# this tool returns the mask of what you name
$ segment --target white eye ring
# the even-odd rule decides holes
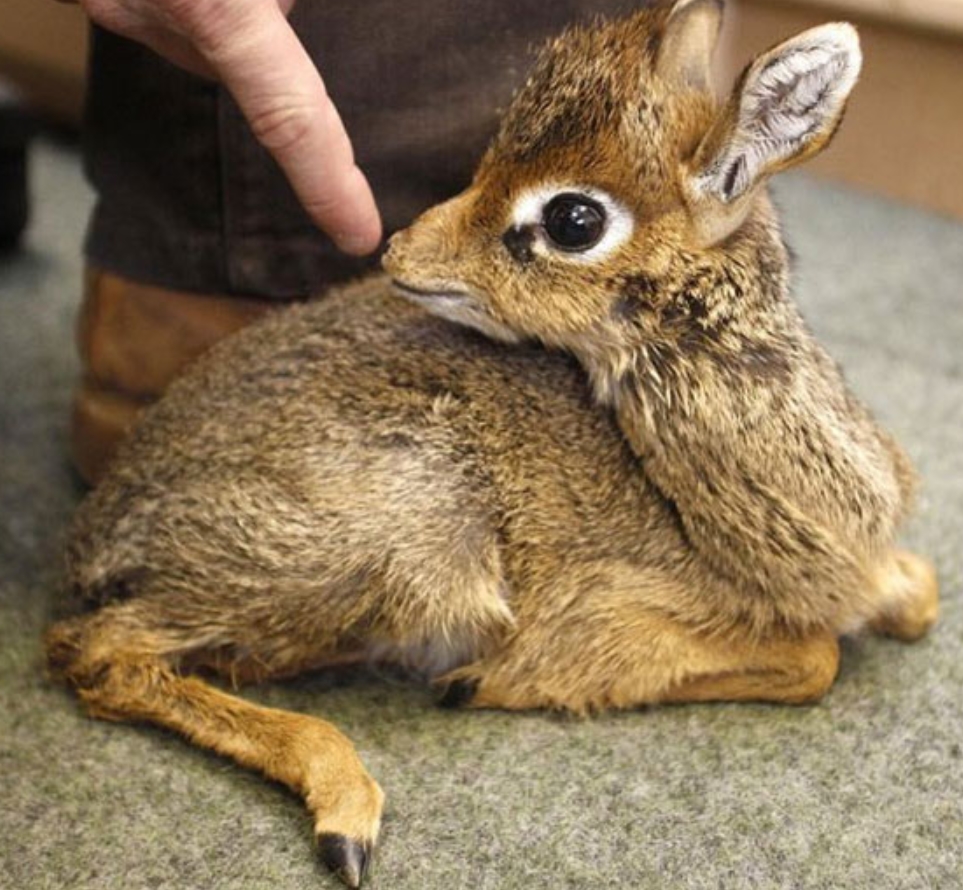
[[[522,192],[513,204],[510,225],[515,228],[527,228],[537,235],[531,248],[537,254],[569,262],[585,264],[599,261],[610,255],[630,238],[634,229],[634,218],[625,206],[605,192],[593,187],[568,183],[549,183]],[[602,206],[606,215],[606,228],[598,243],[584,251],[567,251],[554,247],[541,228],[545,207],[557,196],[563,194],[581,194]]]

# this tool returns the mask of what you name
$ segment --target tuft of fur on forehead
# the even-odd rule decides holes
[[[541,173],[553,168],[571,173],[570,162],[577,159],[580,172],[588,167],[619,172],[619,178],[672,180],[672,168],[694,148],[710,124],[716,104],[710,94],[666,84],[656,73],[656,59],[670,7],[648,7],[625,19],[571,27],[549,43],[539,52],[529,77],[514,98],[488,153],[488,164],[535,168]]]

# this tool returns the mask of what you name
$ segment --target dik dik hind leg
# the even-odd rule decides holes
[[[461,668],[444,678],[450,682],[441,704],[516,709],[559,707],[579,713],[662,702],[712,701],[763,701],[801,704],[819,699],[831,686],[838,670],[839,650],[837,639],[829,634],[798,640],[751,641],[748,637],[708,637],[650,612],[619,608],[618,604],[592,615],[573,615],[564,625],[530,624],[490,660]]]
[[[384,793],[366,771],[350,741],[331,724],[313,717],[258,706],[214,688],[198,678],[178,675],[172,653],[181,642],[164,629],[154,630],[145,618],[145,600],[134,600],[105,608],[91,615],[58,623],[49,630],[45,642],[49,665],[72,685],[92,716],[119,721],[146,721],[178,732],[194,743],[234,759],[243,766],[256,769],[303,796],[315,820],[315,830],[323,860],[350,887],[360,886],[379,827]]]
[[[879,571],[880,611],[870,622],[870,629],[906,642],[915,641],[923,637],[937,621],[939,613],[938,582],[934,568],[928,561],[908,551],[896,550]]]

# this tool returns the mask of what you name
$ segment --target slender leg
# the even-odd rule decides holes
[[[923,637],[937,621],[939,613],[939,601],[938,584],[934,568],[928,561],[907,551],[895,551],[879,574],[882,595],[880,612],[870,623],[871,630],[909,643]]]
[[[802,703],[817,700],[830,688],[838,670],[839,648],[834,634],[825,633],[802,639],[753,639],[750,634],[721,636],[700,633],[639,604],[638,588],[572,598],[574,611],[547,613],[538,620],[526,620],[504,648],[482,661],[460,668],[441,679],[449,684],[441,704],[516,709],[555,707],[582,713],[613,707],[630,707],[649,703],[697,701],[759,701]],[[671,583],[657,578],[654,583]]]
[[[303,796],[315,820],[315,830],[323,859],[350,887],[360,886],[378,832],[384,794],[364,768],[351,742],[331,724],[313,717],[258,706],[221,691],[196,677],[180,676],[167,654],[171,639],[130,622],[137,601],[107,607],[92,615],[55,624],[46,635],[48,663],[72,685],[92,716],[119,721],[146,721],[178,732],[196,744],[232,758],[241,765],[258,770]]]
[[[747,645],[706,640],[702,652],[691,639],[676,658],[647,664],[628,658],[621,666],[610,665],[597,673],[589,663],[554,666],[542,676],[529,674],[520,679],[510,660],[479,664],[453,672],[445,678],[449,684],[442,699],[442,705],[508,709],[559,708],[584,713],[609,708],[623,708],[655,703],[710,701],[756,701],[795,704],[814,702],[827,693],[838,671],[839,649],[836,637],[827,634],[802,640]]]
[[[835,636],[827,633],[798,640],[784,640],[739,646],[735,644],[728,652],[725,646],[715,643],[707,647],[708,660],[667,690],[661,701],[669,702],[722,701],[763,701],[791,704],[802,704],[817,701],[829,690],[837,675],[839,663],[839,645]]]

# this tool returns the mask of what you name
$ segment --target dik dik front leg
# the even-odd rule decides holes
[[[804,640],[728,646],[722,641],[698,641],[680,634],[674,644],[667,640],[658,653],[649,650],[653,660],[614,657],[538,667],[515,651],[496,662],[479,664],[453,673],[441,701],[442,705],[509,709],[558,708],[580,713],[658,703],[710,701],[756,701],[795,704],[817,701],[832,685],[838,669],[839,649],[836,638],[826,634]]]
[[[313,815],[320,852],[326,864],[350,887],[360,887],[378,831],[384,796],[379,786],[367,773],[350,741],[332,725],[314,717],[258,706],[221,691],[199,679],[177,673],[171,652],[171,635],[149,626],[145,601],[135,600],[107,607],[94,614],[56,624],[49,630],[45,640],[48,663],[74,687],[92,717],[120,721],[146,721],[178,732],[196,744],[232,758],[241,765],[258,770],[302,796]]]
[[[552,609],[519,616],[519,629],[502,650],[483,661],[461,668],[442,679],[448,683],[442,705],[515,709],[558,708],[580,713],[664,702],[717,701],[762,701],[797,704],[818,700],[832,685],[839,666],[839,645],[831,632],[804,638],[752,639],[749,634],[707,635],[666,617],[664,613],[641,605],[639,591],[617,583],[588,597],[583,591],[555,602]],[[654,577],[649,583],[671,597],[671,582]]]
[[[830,688],[838,670],[839,648],[835,634],[827,632],[803,638],[781,637],[755,639],[750,635],[704,635],[639,604],[647,589],[663,602],[676,601],[671,580],[656,574],[629,583],[616,569],[608,579],[611,585],[588,595],[576,589],[566,597],[532,597],[533,612],[519,612],[518,631],[503,648],[488,659],[448,674],[442,705],[517,709],[555,707],[580,712],[661,702],[718,701],[759,701],[799,703],[817,700]],[[929,562],[911,553],[896,550],[883,559],[874,579],[878,612],[868,620],[870,629],[908,642],[922,638],[937,620],[939,609],[938,582]]]

